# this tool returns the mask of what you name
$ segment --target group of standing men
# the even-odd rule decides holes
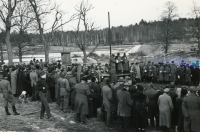
[[[119,52],[115,58],[114,54],[110,59],[110,67],[117,70],[115,71],[120,74],[122,73],[127,74],[125,73],[130,73],[130,77],[132,78],[132,81],[143,82],[151,82],[158,83],[167,84],[170,82],[174,82],[175,84],[192,86],[190,85],[198,86],[200,81],[200,76],[199,61],[196,61],[196,64],[191,65],[187,64],[182,61],[180,65],[176,64],[173,60],[171,63],[167,62],[166,63],[160,62],[157,64],[153,62],[150,62],[150,61],[146,64],[142,62],[138,62],[132,63],[129,67],[129,62],[127,58],[125,52],[123,57],[120,57],[120,56]]]

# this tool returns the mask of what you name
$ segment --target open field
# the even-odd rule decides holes
[[[156,62],[161,61],[175,61],[186,60],[189,64],[191,61],[191,63],[200,58],[194,57],[191,56],[191,52],[190,49],[194,44],[171,44],[168,51],[169,55],[167,56],[168,57],[164,56],[164,51],[161,47],[151,44],[144,44],[142,45],[124,45],[112,46],[112,54],[117,54],[118,52],[122,55],[123,53],[132,53],[129,51],[135,51],[133,52],[138,54],[137,55],[131,56],[128,54],[127,55],[130,61],[130,62],[134,62],[135,60],[142,61],[147,62],[145,61],[151,60]],[[99,46],[94,52],[100,56],[103,54],[109,56],[110,52],[109,50],[109,46]],[[80,49],[79,48],[71,47],[64,47],[64,52],[71,52],[71,56],[76,55],[82,55],[82,53]],[[50,49],[50,56],[55,53],[59,54],[58,56],[55,56],[55,58],[59,58],[57,57],[60,56],[60,52],[63,52],[63,47],[61,46],[51,46]],[[37,53],[31,54],[29,55],[43,55],[44,57],[44,51],[38,51]],[[95,46],[90,46],[87,51],[90,52],[94,47]],[[7,54],[5,52],[4,54],[4,60],[8,59],[7,58]],[[146,57],[142,57],[139,55],[140,53],[144,53]],[[104,62],[108,62],[110,60],[104,58],[103,60]],[[14,59],[18,59],[18,57],[14,56]],[[99,62],[102,62],[100,59]],[[197,44],[194,45],[198,46],[197,45]]]

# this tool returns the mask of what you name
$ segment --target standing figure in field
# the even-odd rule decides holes
[[[116,69],[116,64],[115,55],[113,53],[110,59],[110,67],[115,67]]]
[[[158,100],[159,112],[159,123],[160,127],[166,130],[166,129],[168,130],[171,126],[171,111],[173,110],[173,106],[171,97],[168,94],[170,90],[168,86],[165,86],[164,91],[164,93],[163,94],[159,96]]]
[[[124,56],[122,58],[123,69],[123,73],[128,73],[129,69],[129,62],[125,53],[124,52]]]
[[[146,67],[147,67],[147,82],[151,82],[152,81],[153,73],[153,68],[151,62],[149,61]]]
[[[16,102],[11,90],[10,82],[7,80],[8,76],[7,78],[6,74],[3,75],[3,79],[4,80],[0,81],[0,93],[3,94],[3,102],[5,109],[5,111],[7,115],[12,115],[9,113],[8,104],[9,102],[12,106],[13,111],[14,115],[18,115],[21,114],[17,112],[15,106],[15,102]]]
[[[159,78],[158,79],[160,83],[163,83],[164,81],[164,67],[162,62],[160,63],[159,72],[158,70],[159,74]]]
[[[77,123],[82,122],[80,123],[85,124],[86,119],[86,115],[90,114],[89,113],[88,102],[88,96],[90,96],[91,95],[89,87],[87,83],[86,84],[87,80],[86,77],[82,77],[81,80],[82,81],[74,86],[75,94],[75,107],[76,117],[76,121]]]
[[[170,68],[168,63],[167,63],[163,66],[165,67],[164,74],[164,80],[166,84],[168,84],[170,80]]]
[[[69,112],[68,106],[69,102],[70,89],[68,80],[65,78],[66,73],[64,72],[62,72],[60,76],[61,76],[58,80],[57,82],[60,90],[60,98],[61,100],[60,105],[60,109],[63,110],[64,113]]]
[[[175,84],[176,79],[176,75],[177,69],[175,63],[174,65],[174,61],[173,60],[170,66],[170,75],[169,73],[170,77],[170,82],[174,82]]]
[[[185,84],[189,86],[191,85],[191,69],[189,68],[189,64],[186,65],[185,74]]]
[[[200,98],[197,96],[195,94],[197,90],[198,89],[194,86],[192,86],[188,89],[190,89],[190,94],[187,95],[189,96],[184,97],[182,103],[182,110],[184,117],[184,131],[187,132],[200,132]]]
[[[120,53],[118,53],[116,57],[116,65],[117,73],[122,73],[123,72],[122,59],[120,55]]]

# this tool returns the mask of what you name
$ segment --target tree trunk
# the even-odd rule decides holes
[[[10,27],[7,27],[6,30],[6,41],[5,39],[7,48],[8,60],[8,65],[13,65],[13,57],[11,44],[10,39]]]
[[[86,52],[87,51],[83,50],[84,60],[83,58],[84,63],[87,63],[87,57]]]
[[[43,28],[38,29],[40,30],[40,35],[42,39],[43,44],[44,44],[45,58],[45,62],[49,62],[49,48],[48,44],[45,39],[43,32]],[[40,26],[39,27],[41,27],[41,26],[42,25],[38,23]]]
[[[8,15],[6,21],[6,41],[5,39],[7,47],[8,61],[8,65],[12,65],[13,63],[13,59],[12,48],[10,40],[10,36],[11,24],[11,18],[12,14],[11,7],[12,9],[11,4],[11,0],[8,0]]]

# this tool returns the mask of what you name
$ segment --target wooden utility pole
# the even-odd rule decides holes
[[[111,56],[111,36],[110,23],[110,15],[108,11],[108,26],[109,24],[108,33],[108,42],[110,45],[110,58]]]

